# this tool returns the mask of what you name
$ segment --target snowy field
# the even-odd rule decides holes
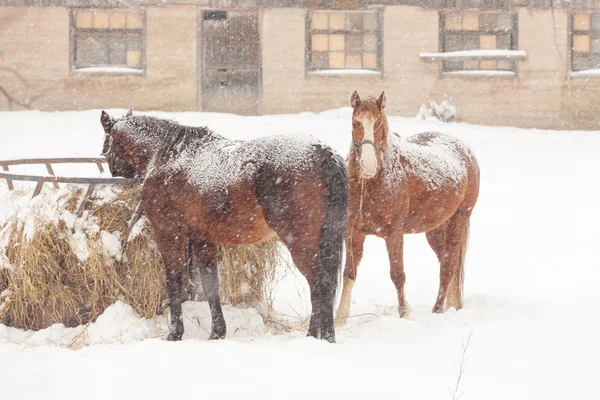
[[[349,324],[337,329],[338,344],[333,345],[306,337],[304,331],[276,334],[267,330],[255,310],[224,308],[229,330],[225,341],[207,342],[210,319],[206,303],[185,303],[186,334],[182,343],[163,342],[167,327],[164,316],[151,321],[139,319],[122,303],[115,304],[87,329],[55,326],[40,332],[25,332],[0,325],[0,391],[2,399],[211,399],[307,399],[336,398],[361,399],[374,395],[379,399],[452,399],[466,343],[465,369],[455,397],[465,400],[522,399],[600,399],[600,294],[599,221],[600,132],[561,132],[429,122],[390,116],[390,129],[403,135],[434,129],[459,136],[473,148],[481,166],[481,195],[472,217],[466,272],[464,309],[436,316],[430,313],[438,288],[439,266],[423,235],[411,235],[405,240],[406,292],[412,311],[410,320],[397,318],[395,289],[389,278],[389,265],[383,240],[368,238],[353,297]],[[98,156],[103,137],[98,111],[62,113],[0,113],[0,159],[27,157]],[[256,117],[193,113],[154,113],[186,124],[205,125],[228,137],[245,139],[270,134],[312,133],[346,155],[350,145],[350,107],[323,113]],[[291,321],[300,322],[308,318],[308,288],[298,273],[282,266],[275,294],[277,310]],[[55,166],[57,174],[99,175],[94,166]],[[0,181],[0,216],[6,213],[6,184]],[[43,166],[23,168],[19,171],[45,173]],[[110,110],[111,115],[123,115],[125,110]],[[77,351],[67,348],[90,343]]]

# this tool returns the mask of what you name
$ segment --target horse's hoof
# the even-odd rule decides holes
[[[213,331],[210,335],[208,339],[209,340],[217,340],[224,339],[226,335],[225,334],[225,333],[220,334],[216,333]]]
[[[444,309],[443,305],[435,305],[432,311],[433,313],[440,314],[444,313]]]
[[[408,304],[404,304],[406,305],[400,306],[398,307],[398,311],[400,319],[401,318],[408,319],[410,314],[410,308]]]
[[[166,340],[169,341],[181,341],[182,339],[182,334],[177,334],[171,333],[167,336]]]
[[[334,323],[335,325],[335,327],[340,327],[346,324],[347,322],[347,318],[336,318]]]
[[[209,337],[209,340],[215,340],[224,339],[226,335],[226,328],[224,324],[214,324],[213,327],[212,331]]]

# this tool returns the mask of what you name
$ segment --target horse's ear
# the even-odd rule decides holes
[[[110,133],[110,131],[111,131],[115,121],[103,110],[101,114],[101,123],[106,133]]]
[[[353,91],[350,97],[350,103],[353,109],[356,109],[360,104],[361,100],[356,90],[354,91]]]
[[[133,112],[133,108],[131,104],[126,115],[125,114],[125,118],[132,116]]]
[[[387,99],[387,96],[385,91],[382,91],[382,92],[376,103],[377,103],[378,106],[380,110],[383,110],[385,108]]]

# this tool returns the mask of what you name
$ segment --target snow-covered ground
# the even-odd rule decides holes
[[[439,266],[423,235],[410,235],[405,242],[406,290],[412,309],[410,320],[397,318],[395,290],[389,278],[389,265],[383,241],[369,237],[354,293],[349,323],[337,330],[338,344],[332,345],[306,337],[304,331],[277,334],[267,331],[255,310],[224,308],[229,330],[226,341],[207,342],[209,315],[206,303],[185,303],[186,335],[181,343],[161,341],[167,330],[163,316],[148,321],[137,318],[126,304],[117,303],[86,329],[55,326],[40,332],[25,332],[0,326],[0,392],[5,399],[57,399],[210,398],[249,398],[256,399],[357,398],[374,395],[387,399],[453,399],[465,343],[469,342],[458,392],[463,400],[522,399],[600,399],[600,260],[598,253],[600,210],[598,206],[600,166],[600,132],[564,132],[438,123],[390,116],[391,129],[404,136],[432,129],[458,135],[474,149],[482,170],[481,196],[473,214],[465,283],[466,301],[464,309],[436,316],[430,313],[437,293]],[[99,110],[86,112],[48,113],[34,112],[0,113],[0,159],[27,157],[98,156],[103,138]],[[321,113],[256,117],[193,113],[153,113],[188,124],[206,125],[227,136],[244,139],[275,133],[310,133],[329,143],[345,155],[350,145],[350,108]],[[308,312],[308,289],[297,271],[281,269],[282,280],[275,289],[276,309],[293,320],[305,320]],[[94,166],[55,166],[57,174],[98,175]],[[44,173],[44,166],[20,168],[20,171]],[[111,110],[111,115],[123,115],[125,110]],[[91,344],[76,351],[67,348]],[[0,182],[0,192],[6,191],[6,185]]]

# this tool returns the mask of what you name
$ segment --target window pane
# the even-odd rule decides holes
[[[140,67],[141,65],[142,57],[142,53],[141,51],[133,50],[128,50],[127,53],[127,66],[135,68],[136,67]]]
[[[511,36],[508,34],[502,34],[496,36],[496,47],[499,49],[511,49]]]
[[[78,35],[76,42],[76,66],[91,66],[100,65],[102,66],[109,65],[108,46],[106,40],[88,35]]]
[[[510,60],[497,60],[497,69],[502,70],[514,70],[515,68],[514,61]]]
[[[127,22],[127,15],[124,13],[113,13],[110,18],[110,27],[116,29],[121,29],[126,28]]]
[[[328,27],[328,15],[324,13],[316,13],[312,15],[312,19],[311,24],[312,29],[321,30],[326,30]]]
[[[475,50],[479,49],[480,41],[479,36],[472,35],[468,35],[463,37],[463,50]]]
[[[329,15],[329,29],[334,30],[341,30],[345,29],[345,18],[344,14],[338,13],[332,13],[330,14]]]
[[[312,55],[312,64],[313,68],[319,69],[323,69],[328,68],[329,61],[328,60],[329,56],[327,52],[313,52]]]
[[[378,15],[375,13],[365,13],[363,16],[363,29],[369,31],[376,31],[378,26]]]
[[[328,49],[328,35],[320,34],[316,34],[312,35],[312,50],[315,51],[327,51]]]
[[[110,65],[117,65],[122,66],[127,64],[127,39],[114,35],[110,39],[109,49],[110,55]]]
[[[572,59],[573,65],[572,67],[574,71],[590,69],[591,67],[591,63],[590,54],[577,53],[573,55]]]
[[[496,36],[494,35],[483,35],[481,36],[480,37],[480,49],[487,50],[496,49]]]
[[[473,13],[463,14],[463,30],[479,30],[479,16],[480,14]]]
[[[93,14],[90,12],[78,11],[76,15],[76,27],[81,28],[91,28],[92,26],[92,20]]]
[[[446,34],[444,46],[444,51],[458,51],[463,50],[462,39],[462,35],[458,34]]]
[[[591,15],[591,28],[593,31],[600,32],[600,13],[596,13]]]
[[[592,53],[590,59],[589,68],[591,68],[595,69],[600,68],[600,54],[596,53]]]
[[[574,35],[573,38],[573,50],[576,52],[588,53],[590,50],[590,39],[589,35]]]
[[[489,70],[496,69],[496,60],[484,60],[480,61],[480,68]]]
[[[107,12],[103,12],[97,11],[95,12],[94,13],[93,20],[93,24],[94,28],[101,28],[99,29],[109,28],[109,17]]]
[[[363,49],[366,51],[376,51],[377,49],[377,36],[374,34],[364,34],[363,39]]]
[[[463,63],[460,61],[444,61],[443,63],[443,67],[445,71],[451,71],[462,70],[463,68]]]
[[[329,67],[332,68],[345,68],[345,53],[341,52],[332,52],[330,53],[329,54]]]
[[[329,50],[334,51],[344,51],[345,49],[345,39],[344,35],[340,34],[331,34],[333,35],[329,35]]]
[[[589,30],[590,28],[590,14],[575,14],[573,17],[573,29],[576,30]]]
[[[481,15],[481,29],[485,31],[491,31],[496,30],[497,26],[497,20],[498,14],[487,13]]]
[[[476,70],[480,69],[479,62],[480,61],[474,60],[468,60],[463,62],[463,69],[472,70]]]
[[[348,14],[347,15],[347,20],[346,22],[348,30],[353,31],[361,31],[363,28],[363,18],[361,14],[355,13],[350,13]]]
[[[362,53],[348,53],[346,56],[346,68],[362,68]]]
[[[594,53],[600,53],[600,37],[595,37],[591,39],[591,52]]]
[[[361,35],[347,35],[346,38],[346,51],[351,52],[358,52],[362,53],[363,49],[363,36]]]
[[[461,30],[462,28],[462,23],[461,14],[459,13],[451,13],[445,15],[445,29],[448,30]]]
[[[363,68],[372,69],[377,69],[377,58],[376,53],[363,53]]]
[[[509,31],[513,30],[513,17],[511,14],[507,13],[503,13],[501,14],[497,14],[497,24],[496,26],[497,30],[504,31]]]
[[[129,13],[127,16],[127,28],[132,29],[142,29],[142,15],[138,13]]]
[[[132,36],[128,37],[127,42],[127,50],[137,50],[142,51],[143,49],[143,44],[141,35],[135,35],[137,36]]]

